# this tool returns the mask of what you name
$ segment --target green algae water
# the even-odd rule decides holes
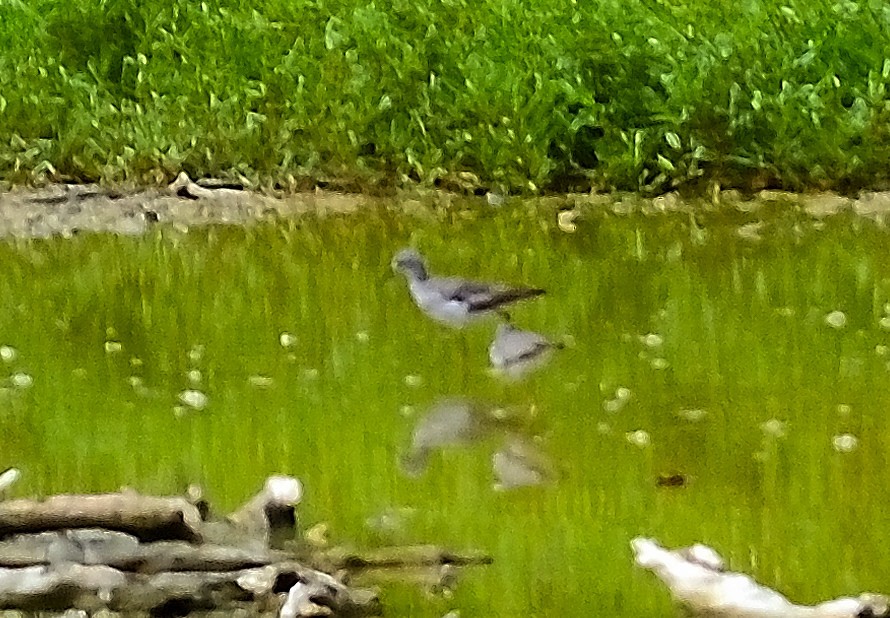
[[[651,575],[634,569],[628,542],[636,535],[654,536],[669,546],[702,542],[717,548],[730,564],[802,603],[884,588],[890,579],[887,443],[890,438],[890,240],[883,226],[845,212],[819,221],[792,209],[620,215],[606,208],[583,213],[572,232],[559,228],[554,209],[518,203],[495,210],[467,207],[418,209],[413,216],[384,208],[353,214],[190,230],[162,225],[138,239],[97,235],[0,243],[0,469],[15,465],[25,472],[18,495],[115,490],[128,485],[146,492],[178,493],[190,482],[202,483],[221,510],[237,506],[272,472],[294,474],[304,481],[303,528],[326,521],[332,542],[366,547],[415,542],[488,551],[495,563],[462,572],[453,595],[437,595],[406,583],[384,586],[381,596],[388,615],[437,617],[456,609],[463,616],[660,616],[673,612],[668,593]],[[429,320],[411,303],[404,281],[389,269],[395,251],[415,245],[429,257],[432,271],[544,287],[548,294],[511,309],[515,323],[567,344],[546,367],[521,382],[502,382],[486,368],[494,321],[454,332]],[[511,439],[499,432],[431,447],[422,469],[405,470],[413,435],[438,402],[460,399],[506,411]],[[521,440],[543,463],[540,485],[503,490],[494,463],[506,439]]]

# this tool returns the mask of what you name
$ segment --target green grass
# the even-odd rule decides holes
[[[301,517],[306,526],[326,520],[337,543],[428,542],[490,551],[496,562],[463,575],[453,600],[429,598],[408,586],[391,586],[382,591],[388,614],[437,617],[453,609],[478,616],[669,616],[669,596],[653,578],[632,568],[628,540],[639,534],[653,535],[670,545],[699,541],[715,546],[731,564],[802,602],[884,588],[889,580],[886,445],[890,437],[886,303],[890,302],[890,266],[886,259],[886,230],[847,213],[816,223],[795,210],[706,211],[693,229],[687,214],[615,216],[605,209],[585,212],[574,234],[564,234],[538,203],[485,212],[457,208],[417,219],[380,211],[241,228],[218,227],[188,232],[162,227],[143,239],[92,235],[0,244],[0,344],[15,346],[19,358],[0,367],[0,469],[13,464],[25,470],[19,494],[112,490],[124,484],[148,492],[177,493],[189,482],[201,482],[221,510],[237,506],[272,472],[296,474],[307,486]],[[503,386],[485,373],[490,326],[456,334],[423,318],[388,265],[393,251],[411,241],[429,254],[435,269],[545,286],[549,293],[515,310],[519,324],[556,336],[571,335],[576,343],[527,384]],[[490,443],[435,454],[426,476],[406,479],[397,466],[417,416],[440,395],[461,395],[538,409],[527,424],[558,469],[558,480],[550,487],[508,493],[491,491]],[[194,367],[211,402],[205,410],[178,416],[173,409]],[[404,528],[387,536],[367,528],[364,521],[393,506],[417,509]],[[859,437],[859,449],[843,455],[832,448],[832,437],[847,431]],[[656,475],[680,472],[691,478],[686,489],[657,488]],[[759,243],[740,238],[737,226],[762,218],[766,223]],[[626,407],[612,414],[602,408],[620,386],[632,391]],[[787,423],[783,439],[766,436],[759,425],[773,417]],[[624,435],[640,428],[651,433],[650,448],[632,447]],[[20,371],[34,376],[31,389],[17,389],[5,377]],[[847,327],[835,330],[823,320],[834,309],[846,312]],[[691,407],[707,411],[699,422],[685,421],[676,414]],[[638,337],[658,333],[664,344],[650,350]],[[256,373],[273,379],[265,390],[248,383]],[[283,330],[298,338],[289,350],[278,343]],[[106,353],[107,340],[120,341],[122,352]],[[130,386],[131,375],[143,378],[145,392]]]
[[[415,184],[453,188],[533,192],[597,187],[659,192],[711,182],[747,187],[828,188],[843,190],[887,186],[890,151],[890,10],[882,0],[746,0],[735,2],[632,0],[550,0],[534,3],[498,0],[418,0],[372,3],[343,0],[260,0],[251,3],[171,1],[6,0],[0,30],[0,178],[13,182],[60,180],[147,183],[169,180],[182,168],[195,176],[245,177],[257,184],[295,189],[325,183],[351,189],[376,190]]]

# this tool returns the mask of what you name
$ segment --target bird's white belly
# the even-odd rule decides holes
[[[432,318],[444,324],[454,327],[460,328],[477,319],[479,315],[475,313],[470,313],[466,304],[461,302],[447,299],[440,294],[421,285],[411,284],[410,289],[412,297],[419,308]]]

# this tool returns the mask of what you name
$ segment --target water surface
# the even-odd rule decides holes
[[[139,238],[96,235],[0,243],[0,352],[0,468],[16,465],[25,472],[18,494],[115,490],[123,485],[168,494],[200,481],[221,508],[235,507],[272,472],[295,473],[306,485],[302,524],[329,522],[332,542],[367,546],[418,541],[488,550],[496,562],[463,574],[452,597],[442,598],[408,585],[387,586],[382,597],[391,615],[438,616],[457,608],[466,616],[669,615],[670,599],[654,578],[633,568],[628,541],[644,533],[671,545],[705,541],[723,553],[731,564],[803,603],[885,587],[890,575],[887,459],[890,344],[890,247],[886,229],[846,212],[819,221],[792,209],[618,215],[608,208],[586,211],[571,234],[560,229],[552,207],[519,203],[492,210],[470,205],[398,215],[398,209],[190,231],[162,226]],[[545,287],[549,293],[512,311],[516,323],[570,344],[547,367],[522,383],[504,383],[486,372],[493,322],[457,332],[430,321],[417,310],[388,264],[396,249],[413,244],[429,256],[433,270]],[[415,426],[442,397],[466,399],[496,413],[496,429],[430,452],[423,470],[405,469]],[[513,439],[533,450],[547,471],[544,485],[498,492],[491,458]]]

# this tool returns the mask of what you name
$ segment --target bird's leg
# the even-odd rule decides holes
[[[498,309],[494,312],[505,322],[512,325],[512,319],[510,314],[506,310],[502,309]]]

